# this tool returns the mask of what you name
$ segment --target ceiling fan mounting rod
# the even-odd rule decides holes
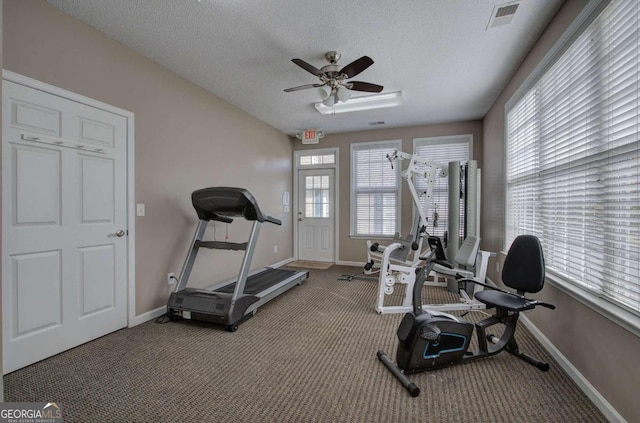
[[[332,51],[325,53],[325,57],[328,62],[333,65],[335,65],[341,57],[341,53],[340,53],[336,51]]]

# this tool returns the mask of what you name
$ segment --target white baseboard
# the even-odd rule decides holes
[[[271,266],[268,267],[277,268],[283,266],[296,260],[292,257],[287,259],[286,259],[271,265]]]
[[[132,323],[128,327],[130,328],[146,322],[150,320],[154,319],[164,314],[167,310],[167,306],[163,306],[158,308],[151,310],[140,315],[135,316]]]
[[[527,317],[521,314],[519,319],[523,324],[560,365],[569,376],[605,416],[611,422],[627,422],[615,409],[575,367]]]

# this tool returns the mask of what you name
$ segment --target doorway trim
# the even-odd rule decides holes
[[[127,173],[127,228],[128,232],[127,241],[127,291],[128,295],[127,306],[127,328],[143,322],[136,319],[135,296],[135,190],[134,129],[134,113],[102,102],[31,78],[20,74],[2,69],[2,79],[8,81],[51,94],[109,112],[124,117],[127,121],[127,161],[126,165]]]
[[[297,218],[299,210],[298,186],[299,172],[302,169],[306,170],[311,169],[334,169],[333,187],[334,193],[334,264],[339,261],[339,215],[339,153],[339,147],[334,147],[330,148],[297,150],[294,151],[293,164],[294,171],[293,180],[293,211],[292,215],[293,223],[293,236],[294,260],[298,260],[299,256],[298,245],[298,229]],[[335,154],[335,162],[332,164],[306,165],[300,165],[300,156],[314,155],[316,154],[320,155]]]

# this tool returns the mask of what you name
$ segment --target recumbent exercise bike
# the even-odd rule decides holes
[[[545,275],[543,250],[537,237],[530,235],[520,235],[512,243],[503,266],[502,279],[506,286],[515,289],[517,293],[511,293],[485,284],[481,284],[490,289],[477,292],[475,298],[485,304],[487,309],[496,308],[495,314],[475,324],[478,342],[478,351],[467,351],[475,325],[451,314],[422,310],[421,293],[426,277],[434,266],[433,260],[435,252],[431,252],[425,257],[426,263],[420,271],[413,289],[413,312],[405,314],[397,330],[398,344],[395,364],[381,349],[377,353],[378,357],[410,393],[414,397],[419,395],[420,389],[406,378],[406,374],[437,369],[461,362],[466,362],[494,355],[504,350],[534,365],[543,371],[549,371],[549,365],[520,351],[514,336],[519,313],[540,306],[555,309],[554,305],[527,298],[524,293],[537,293],[543,288]],[[501,338],[486,333],[486,329],[499,323],[506,325]],[[461,278],[459,283],[480,283],[474,280]]]

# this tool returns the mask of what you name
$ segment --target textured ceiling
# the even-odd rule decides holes
[[[523,0],[510,24],[486,30],[495,5],[505,4],[505,0],[374,0],[362,1],[328,0],[319,1],[281,0],[48,0],[51,4],[287,134],[293,134],[304,128],[318,128],[330,133],[372,129],[370,122],[385,121],[384,127],[397,127],[482,118],[564,0]],[[319,114],[312,105],[319,98],[316,89],[286,93],[282,89],[318,82],[317,78],[291,62],[291,58],[300,58],[319,68],[326,64],[324,53],[332,50],[343,53],[339,65],[345,65],[364,55],[370,56],[376,63],[353,79],[384,85],[384,92],[402,91],[404,104],[400,107],[325,116]]]

